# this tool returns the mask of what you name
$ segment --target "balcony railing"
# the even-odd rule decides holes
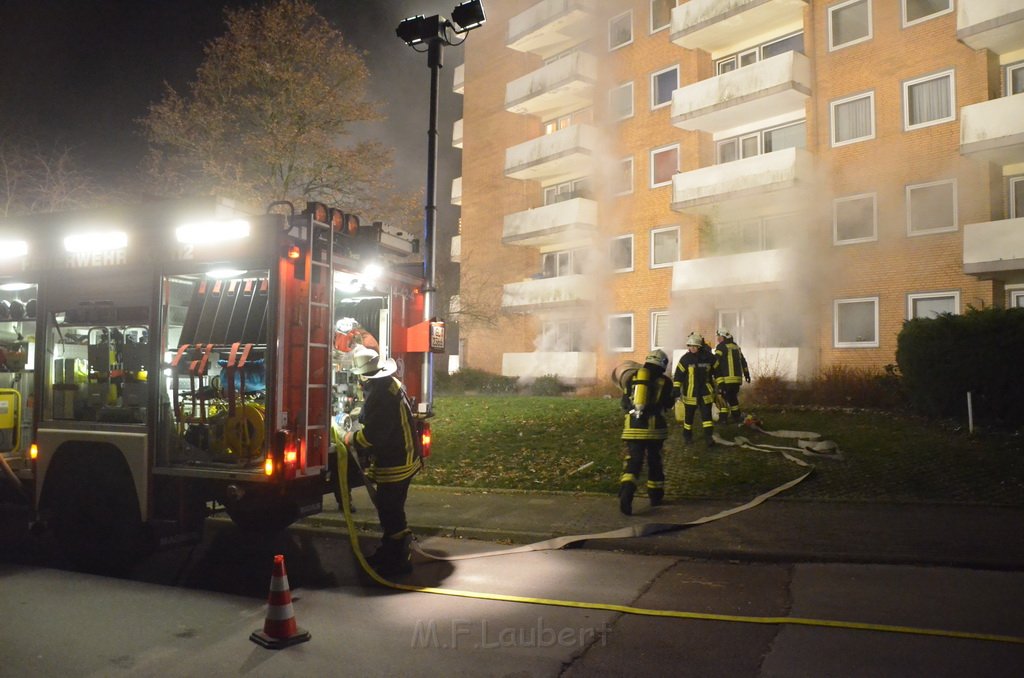
[[[543,0],[509,20],[506,46],[516,51],[535,53],[544,58],[569,49],[591,37],[594,31],[595,19],[592,0]]]
[[[530,312],[538,310],[579,305],[593,301],[595,297],[595,284],[586,275],[570,275],[523,281],[504,285],[502,303],[504,310]]]
[[[589,383],[595,381],[597,366],[596,354],[592,352],[538,352],[525,353],[504,353],[502,359],[502,375],[518,377],[528,380],[547,375],[556,375],[562,380],[571,384]]]
[[[573,125],[553,133],[535,138],[507,149],[505,159],[505,175],[509,178],[525,180],[537,180],[549,183],[586,176],[591,173],[593,159],[598,148],[599,132],[595,127],[588,125]]]
[[[1019,0],[957,0],[957,38],[974,49],[987,49],[1001,55],[1024,48],[1024,7]]]
[[[587,107],[592,106],[594,85],[597,80],[597,60],[592,54],[577,52],[546,65],[535,71],[508,83],[506,87],[505,108],[512,113],[534,115],[547,119]]]
[[[961,154],[973,157],[1003,166],[1016,163],[1024,162],[1024,93],[964,106],[961,110]]]
[[[463,119],[461,118],[453,122],[452,143],[452,147],[461,149],[463,146]]]
[[[450,250],[450,260],[454,263],[461,263],[461,235],[456,235],[451,237]]]
[[[992,279],[1001,280],[1007,283],[1024,283],[1024,217],[996,221],[968,224],[964,225],[963,252],[964,272],[982,279]]]
[[[464,94],[464,87],[465,67],[463,63],[454,68],[453,73],[453,92],[457,94]]]
[[[502,243],[537,247],[563,244],[568,246],[581,241],[589,241],[596,231],[598,210],[596,201],[584,198],[574,198],[540,207],[511,214],[504,216]]]
[[[793,251],[788,249],[767,250],[685,260],[673,263],[672,293],[680,293],[714,289],[724,289],[745,291],[762,289],[778,285],[789,278],[793,269]]]
[[[814,185],[815,179],[812,155],[804,148],[789,148],[678,174],[673,177],[673,196],[672,209],[680,212],[707,215],[713,215],[716,219],[728,220],[776,214],[792,211],[794,205],[800,205]]]
[[[675,126],[688,130],[700,130],[714,133],[782,115],[805,111],[806,101],[811,93],[812,76],[809,59],[801,53],[790,51],[746,67],[704,80],[675,90],[672,97],[672,121]]]
[[[713,59],[735,51],[737,47],[754,45],[760,39],[802,28],[804,10],[807,5],[807,0],[691,0],[673,9],[670,33],[670,39],[679,46],[690,49],[700,49],[710,53]]]
[[[451,198],[451,204],[461,206],[462,204],[462,176],[454,178],[452,181]]]

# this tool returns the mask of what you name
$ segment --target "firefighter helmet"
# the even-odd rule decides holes
[[[703,338],[699,333],[693,332],[688,336],[687,341],[687,346],[694,346],[699,347],[703,345]]]
[[[380,378],[392,375],[398,370],[396,360],[389,358],[382,361],[377,351],[358,344],[352,351],[353,366],[350,371],[357,375],[368,378]]]
[[[728,330],[723,328],[719,328],[717,332],[718,336],[728,339],[732,339],[732,334]]]
[[[665,352],[660,349],[655,349],[649,353],[644,360],[645,364],[657,365],[663,370],[668,366],[668,357]]]

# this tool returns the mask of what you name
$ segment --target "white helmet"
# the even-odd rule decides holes
[[[693,332],[688,336],[686,345],[699,347],[703,345],[703,338],[699,333]]]
[[[726,329],[721,328],[717,330],[717,335],[727,339],[731,339],[732,337],[731,333]]]
[[[397,364],[395,360],[390,358],[381,361],[379,354],[374,350],[358,344],[352,351],[352,364],[351,373],[368,378],[381,378],[394,374],[397,370]]]
[[[354,318],[348,317],[341,317],[336,324],[336,331],[342,333],[346,333],[356,328],[360,327],[360,325]]]

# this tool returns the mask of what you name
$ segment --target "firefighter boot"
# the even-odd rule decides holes
[[[620,485],[618,496],[619,498],[619,507],[621,512],[626,515],[632,515],[632,503],[636,487],[633,482],[625,482]]]
[[[648,495],[651,507],[658,506],[662,504],[664,496],[664,488],[648,488]]]
[[[705,439],[707,447],[715,447],[716,445],[714,438],[713,429],[708,429],[705,433]]]
[[[410,548],[412,540],[412,532],[407,531],[382,538],[381,544],[374,554],[367,558],[368,564],[380,575],[384,576],[406,574],[412,571],[411,552]]]

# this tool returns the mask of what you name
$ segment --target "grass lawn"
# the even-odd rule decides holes
[[[1024,448],[1020,435],[974,432],[909,416],[864,410],[758,408],[754,413],[768,430],[814,431],[840,445],[842,459],[802,457],[815,467],[812,476],[779,498],[826,500],[961,503],[1024,506]],[[510,396],[440,396],[434,400],[433,447],[426,471],[417,477],[416,483],[466,487],[615,493],[620,475],[623,445],[620,439],[622,416],[617,399]],[[802,468],[777,454],[721,446],[708,450],[702,441],[683,447],[680,424],[675,423],[665,449],[668,497],[744,500],[803,474]],[[746,427],[726,426],[717,431],[729,441],[740,435],[757,444],[792,445],[787,440],[766,436]]]

